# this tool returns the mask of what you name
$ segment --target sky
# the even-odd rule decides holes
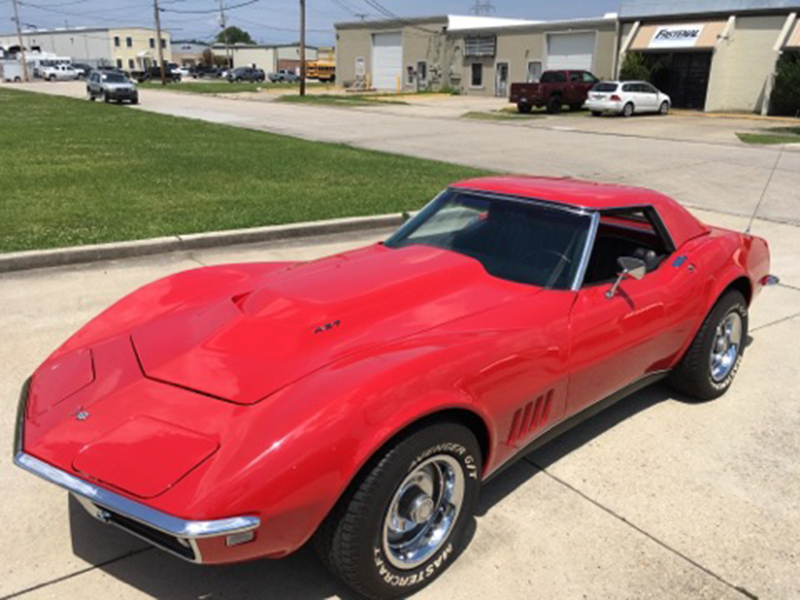
[[[19,0],[20,20],[24,27],[41,29],[70,26],[154,26],[153,0]],[[308,43],[315,45],[332,45],[335,40],[333,24],[342,21],[382,18],[379,6],[389,13],[405,17],[448,14],[467,14],[476,0],[447,0],[434,2],[423,0],[307,0]],[[227,7],[228,25],[234,25],[246,30],[259,43],[284,43],[298,41],[299,0],[222,0]],[[162,8],[162,26],[170,30],[174,40],[196,39],[209,41],[220,29],[219,0],[159,0]],[[556,2],[552,0],[492,0],[495,9],[494,16],[544,20],[594,17],[618,10],[619,0],[575,0]],[[14,32],[12,0],[0,0],[0,33]]]

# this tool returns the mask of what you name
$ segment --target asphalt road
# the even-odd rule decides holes
[[[773,253],[773,271],[782,277],[782,285],[765,291],[754,303],[751,318],[751,343],[733,389],[721,400],[702,404],[688,403],[662,384],[638,393],[530,456],[484,488],[473,542],[458,562],[418,598],[753,598],[800,598],[800,461],[800,353],[796,341],[800,335],[800,237],[796,226],[757,219],[753,231],[769,239]],[[186,564],[90,519],[60,491],[12,467],[10,453],[0,454],[0,516],[5,528],[0,554],[0,598],[249,598],[293,600],[351,596],[328,575],[307,549],[283,561],[262,561],[228,567],[202,567]],[[299,240],[0,275],[0,412],[0,447],[11,448],[14,411],[20,382],[70,333],[117,298],[158,277],[197,266],[241,261],[313,258],[380,239],[380,233]],[[240,118],[255,120],[271,110],[291,109],[292,122],[319,111],[336,111],[331,127],[344,132],[343,120],[362,121],[361,143],[409,144],[433,155],[442,151],[439,137],[398,132],[396,118],[416,128],[449,126],[470,137],[475,158],[503,162],[493,149],[506,132],[538,149],[542,137],[568,136],[589,165],[597,178],[610,179],[624,167],[585,150],[603,139],[607,150],[630,156],[643,141],[659,152],[642,152],[641,161],[630,165],[630,177],[658,177],[658,155],[675,165],[692,153],[711,148],[717,158],[706,164],[731,170],[748,155],[762,180],[776,152],[724,143],[694,143],[488,124],[466,123],[446,117],[402,117],[358,111],[224,101],[225,110],[214,108],[218,99],[203,99],[206,113],[228,115],[242,105]],[[726,213],[745,212],[746,203],[733,182],[722,181],[727,192],[716,192],[697,164],[698,179],[683,181],[687,192],[723,208]],[[800,222],[799,184],[780,203],[772,191],[767,200],[784,212],[780,220]],[[720,212],[697,211],[707,222],[743,229],[748,219]],[[160,94],[155,101],[176,112],[197,109],[194,96],[180,102],[171,94]],[[788,169],[800,156],[789,151],[777,180],[795,181],[799,169]],[[549,169],[572,162],[558,145]],[[510,155],[509,162],[528,158]]]
[[[777,126],[781,123],[697,116],[641,116],[628,119],[563,115],[522,122],[480,122],[457,117],[469,110],[483,110],[505,106],[503,99],[435,96],[412,101],[410,106],[391,105],[362,108],[323,107],[270,102],[275,94],[263,94],[262,101],[145,89],[140,92],[141,104],[137,109],[286,134],[312,140],[342,142],[361,147],[503,171],[552,176],[568,176],[640,185],[658,190],[690,206],[738,215],[750,215],[770,182],[760,212],[762,217],[800,225],[800,145],[790,146],[779,156],[779,148],[747,145],[739,142],[734,133]],[[84,84],[77,82],[15,84],[14,88],[83,98]]]

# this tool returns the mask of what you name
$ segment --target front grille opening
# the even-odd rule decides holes
[[[196,561],[197,559],[193,546],[177,537],[167,534],[142,523],[105,508],[102,508],[107,515],[107,521],[133,534],[138,536],[155,545],[171,552],[191,561]]]

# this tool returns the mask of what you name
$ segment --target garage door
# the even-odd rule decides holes
[[[401,32],[373,34],[372,77],[372,86],[378,89],[397,89],[398,79],[402,74],[402,58],[403,52]]]
[[[587,33],[561,34],[552,34],[548,36],[548,52],[547,69],[552,70],[584,70],[591,71],[593,62],[595,43],[595,32]]]

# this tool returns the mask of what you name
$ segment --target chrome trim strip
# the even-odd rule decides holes
[[[581,289],[587,271],[599,226],[600,220],[600,213],[595,211],[592,215],[592,219],[589,234],[588,234],[582,257],[573,282],[572,290],[577,291]]]
[[[528,204],[583,215],[594,213],[598,209],[587,208],[580,206],[567,204],[556,201],[551,201],[534,197],[530,197],[513,194],[507,194],[499,192],[493,192],[474,188],[450,186],[447,190],[456,193],[468,193],[476,196]]]
[[[18,452],[13,461],[17,466],[75,494],[162,532],[176,537],[187,538],[208,538],[250,531],[260,526],[260,518],[253,516],[244,516],[205,521],[192,521],[178,518],[89,483],[52,466],[24,452]]]

